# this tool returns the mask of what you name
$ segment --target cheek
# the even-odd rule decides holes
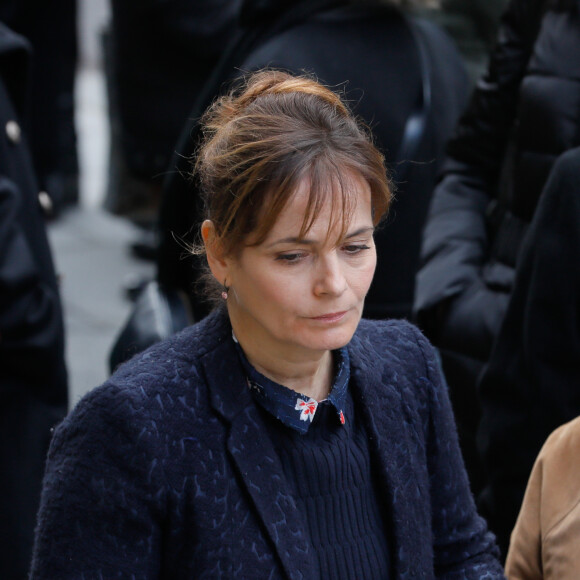
[[[368,292],[372,282],[374,273],[374,268],[373,268],[361,273],[357,281],[357,288],[358,294],[364,297]]]
[[[367,294],[373,279],[376,267],[376,253],[373,253],[372,257],[370,257],[367,264],[356,272],[354,279],[354,286],[357,290],[357,294],[364,296]]]
[[[282,305],[293,300],[293,295],[295,280],[290,277],[276,276],[266,269],[261,269],[253,273],[255,275],[245,280],[245,293],[248,299],[262,307]]]

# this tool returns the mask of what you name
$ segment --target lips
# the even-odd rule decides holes
[[[347,311],[341,311],[339,312],[335,312],[322,315],[314,317],[312,317],[312,321],[313,320],[324,322],[336,322],[341,320],[347,313]]]

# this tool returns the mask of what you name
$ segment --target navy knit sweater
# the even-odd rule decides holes
[[[238,343],[237,350],[253,395],[264,411],[264,424],[278,456],[290,490],[305,523],[310,547],[313,551],[319,566],[321,578],[338,578],[342,580],[389,579],[389,551],[383,519],[385,515],[380,506],[372,468],[368,439],[363,425],[356,413],[352,396],[349,390],[350,372],[347,348],[334,352],[334,381],[327,399],[318,402],[273,381],[258,372],[248,361]]]
[[[344,580],[389,579],[389,555],[383,516],[374,485],[368,442],[364,428],[355,415],[351,396],[347,396],[345,413],[349,419],[343,428],[329,402],[319,404],[311,426],[306,434],[302,435],[269,416],[265,422],[274,446],[281,460],[283,471],[305,522],[310,542],[319,564],[321,579],[334,578]]]
[[[218,312],[126,363],[103,385],[87,395],[56,430],[47,463],[31,577],[51,579],[109,578],[160,579],[222,578],[265,579],[320,579],[322,567],[311,546],[312,535],[284,470],[283,463],[269,437],[262,410],[251,393],[231,339],[231,328],[224,312]],[[389,508],[389,517],[385,519],[393,578],[427,578],[474,579],[503,577],[493,537],[476,512],[460,456],[452,414],[431,347],[417,329],[404,322],[362,322],[348,347],[351,374],[350,389],[368,437],[371,464],[376,471],[380,494]]]

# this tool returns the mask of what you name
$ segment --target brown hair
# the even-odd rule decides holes
[[[341,220],[343,233],[348,226],[354,202],[346,184],[352,174],[359,175],[370,185],[374,226],[386,214],[391,198],[390,182],[387,176],[383,157],[374,145],[367,129],[355,119],[338,95],[309,76],[295,76],[281,71],[263,70],[246,77],[236,89],[215,101],[201,119],[203,138],[197,156],[195,169],[199,178],[207,219],[212,219],[217,240],[225,254],[234,254],[246,245],[258,245],[263,242],[284,207],[305,177],[310,180],[309,199],[300,236],[306,234],[319,210],[327,199],[331,199],[333,219]]]

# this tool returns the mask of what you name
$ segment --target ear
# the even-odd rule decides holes
[[[208,264],[213,275],[221,285],[227,280],[229,268],[228,267],[229,262],[225,256],[216,235],[214,223],[210,220],[205,220],[201,226],[201,233],[205,248]]]

